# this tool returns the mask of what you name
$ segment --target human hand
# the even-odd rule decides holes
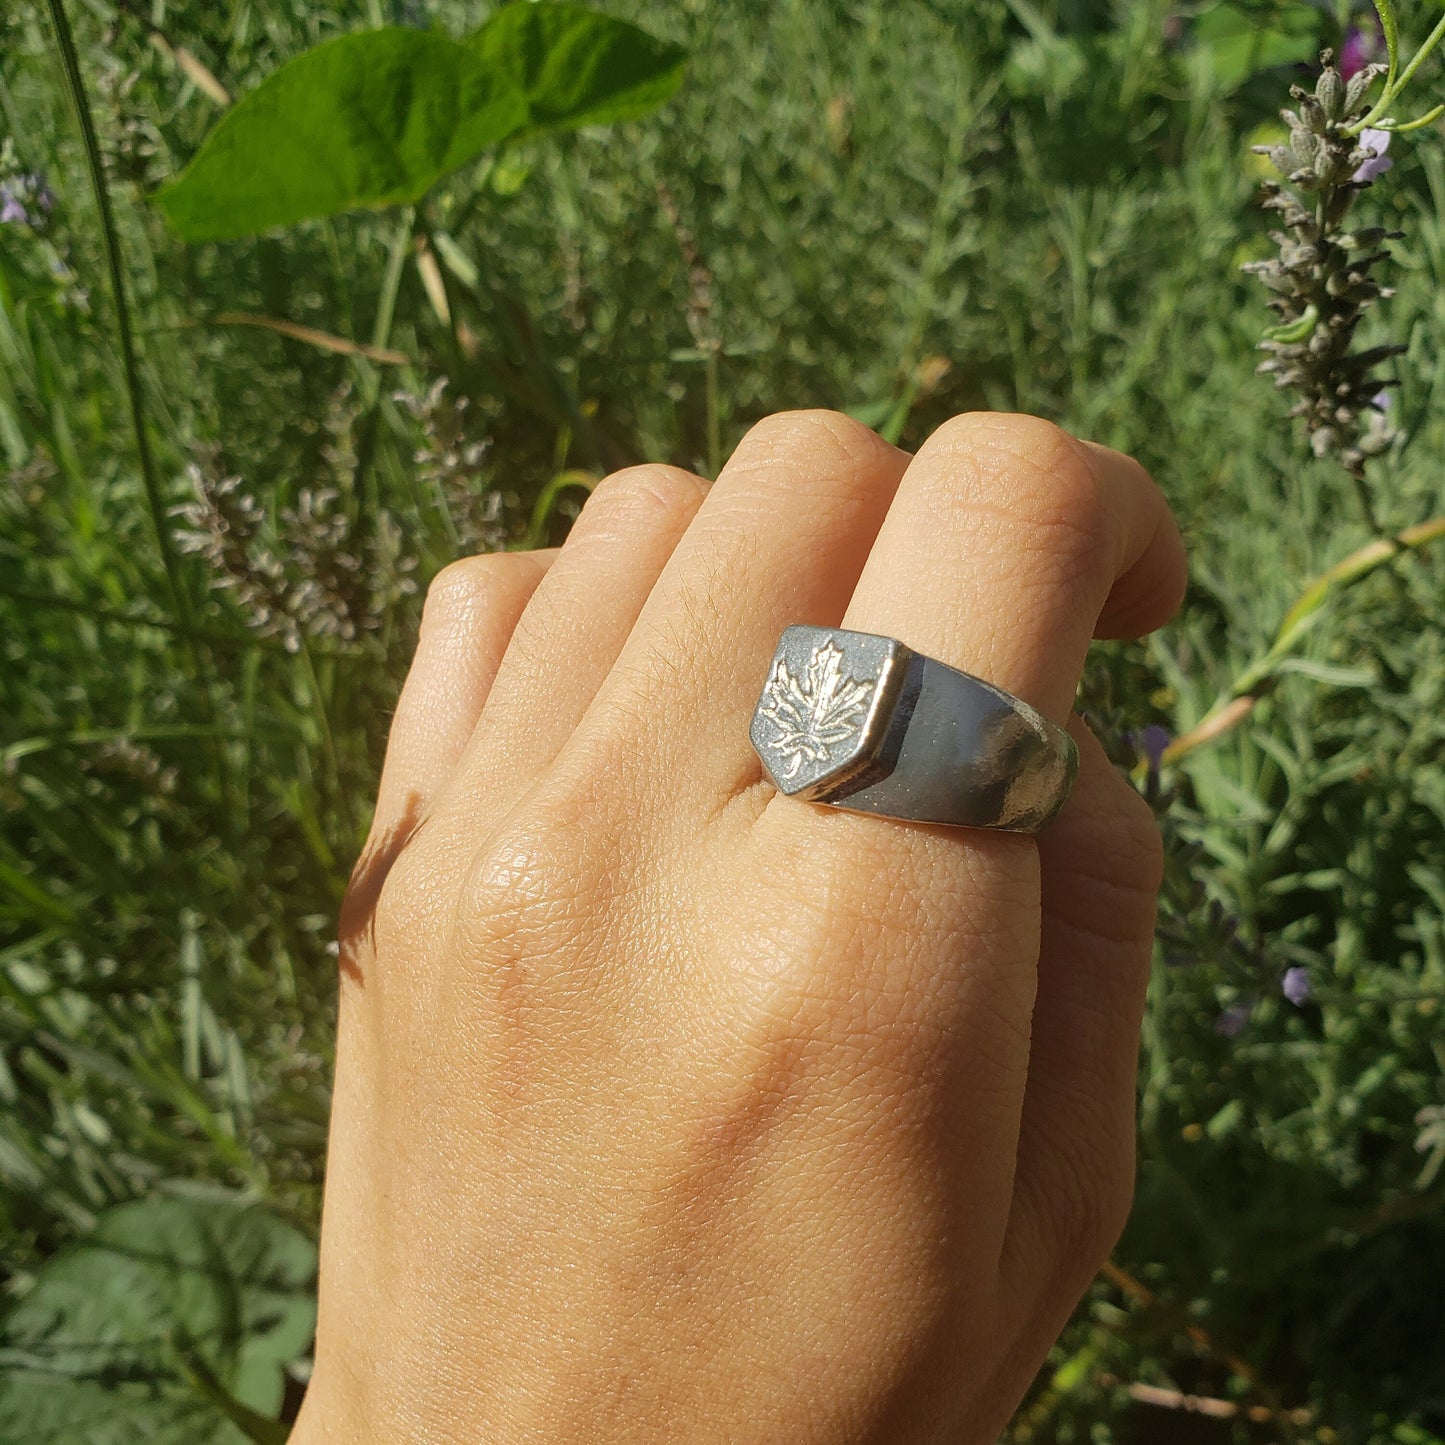
[[[880,632],[1014,692],[1056,720],[1067,719],[1090,636],[1134,636],[1168,620],[1185,585],[1182,547],[1162,496],[1135,463],[1032,418],[974,413],[946,423],[912,459],[843,415],[775,415],[749,433],[712,488],[673,467],[635,467],[601,483],[559,551],[471,558],[445,570],[431,589],[417,653],[393,726],[372,837],[344,909],[338,1059],[325,1201],[317,1362],[294,1445],[322,1442],[910,1442],[994,1441],[1124,1222],[1132,1189],[1135,1062],[1161,857],[1153,817],[1075,717],[1081,767],[1069,803],[1037,839],[850,813],[778,797],[748,743],[748,724],[781,630],[794,621]]]

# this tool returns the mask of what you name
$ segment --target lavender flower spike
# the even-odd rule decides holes
[[[9,186],[0,185],[0,224],[15,224],[28,225],[30,218],[23,204],[16,196]]]
[[[1282,994],[1296,1007],[1301,1007],[1311,998],[1313,991],[1307,966],[1291,966],[1284,974],[1281,987]]]
[[[1359,148],[1367,153],[1367,157],[1354,173],[1352,178],[1356,183],[1369,184],[1392,168],[1394,162],[1386,154],[1390,140],[1390,131],[1366,127],[1359,135]]]

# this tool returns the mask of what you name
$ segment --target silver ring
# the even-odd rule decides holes
[[[805,801],[915,821],[1020,832],[1037,832],[1062,808],[1077,769],[1077,747],[1066,732],[1017,697],[978,678],[917,653],[895,638],[848,630],[795,625],[784,630],[750,726],[750,739],[770,779],[783,794]]]

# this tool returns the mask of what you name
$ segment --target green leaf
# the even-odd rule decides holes
[[[142,1386],[104,1386],[85,1380],[61,1380],[37,1371],[6,1377],[0,1385],[0,1439],[40,1445],[193,1445],[199,1440],[211,1445],[245,1445],[245,1436],[229,1424],[219,1421],[215,1410],[194,1398],[169,1394],[157,1397]]]
[[[181,1445],[201,1439],[228,1442],[260,1437],[236,1423],[274,1418],[283,1399],[285,1366],[305,1353],[314,1328],[315,1247],[305,1236],[258,1207],[224,1196],[148,1199],[109,1210],[86,1239],[49,1262],[0,1328],[0,1440],[24,1439],[31,1445],[115,1445],[143,1441],[150,1445]]]
[[[339,37],[289,61],[221,118],[186,171],[157,195],[158,203],[183,239],[197,241],[230,238],[358,207],[416,201],[440,177],[516,131],[528,118],[525,97],[465,46],[440,35],[400,28],[382,28]]]
[[[1267,328],[1262,334],[1265,339],[1292,343],[1304,341],[1312,335],[1318,323],[1319,315],[1317,307],[1312,302],[1306,308],[1303,314],[1293,322]]]
[[[1316,60],[1321,40],[1322,11],[1309,4],[1243,7],[1225,3],[1213,6],[1199,17],[1192,30],[1194,42],[1208,53],[1216,78],[1222,88],[1231,92],[1257,72],[1278,66]]]
[[[634,26],[573,3],[514,3],[499,10],[467,43],[492,74],[525,97],[528,114],[525,133],[534,134],[552,130],[613,123],[646,115],[674,95],[681,83],[687,54],[680,48],[657,39]]]
[[[573,4],[507,6],[464,44],[435,33],[395,27],[369,30],[333,39],[289,61],[223,116],[183,174],[159,192],[157,202],[177,232],[190,242],[235,238],[355,208],[414,202],[446,174],[508,138],[640,117],[674,94],[681,81],[685,53],[632,26]]]

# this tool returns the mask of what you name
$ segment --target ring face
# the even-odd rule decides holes
[[[862,786],[880,773],[879,754],[912,652],[892,638],[844,630],[795,625],[784,630],[751,724],[750,738],[771,780],[784,794],[810,801]]]
[[[894,638],[836,628],[790,626],[782,635],[750,725],[750,739],[769,777],[779,790],[794,799],[921,822],[1034,833],[1054,817],[1067,797],[1077,765],[1077,751],[1069,734],[1017,697],[981,679],[917,653]]]

